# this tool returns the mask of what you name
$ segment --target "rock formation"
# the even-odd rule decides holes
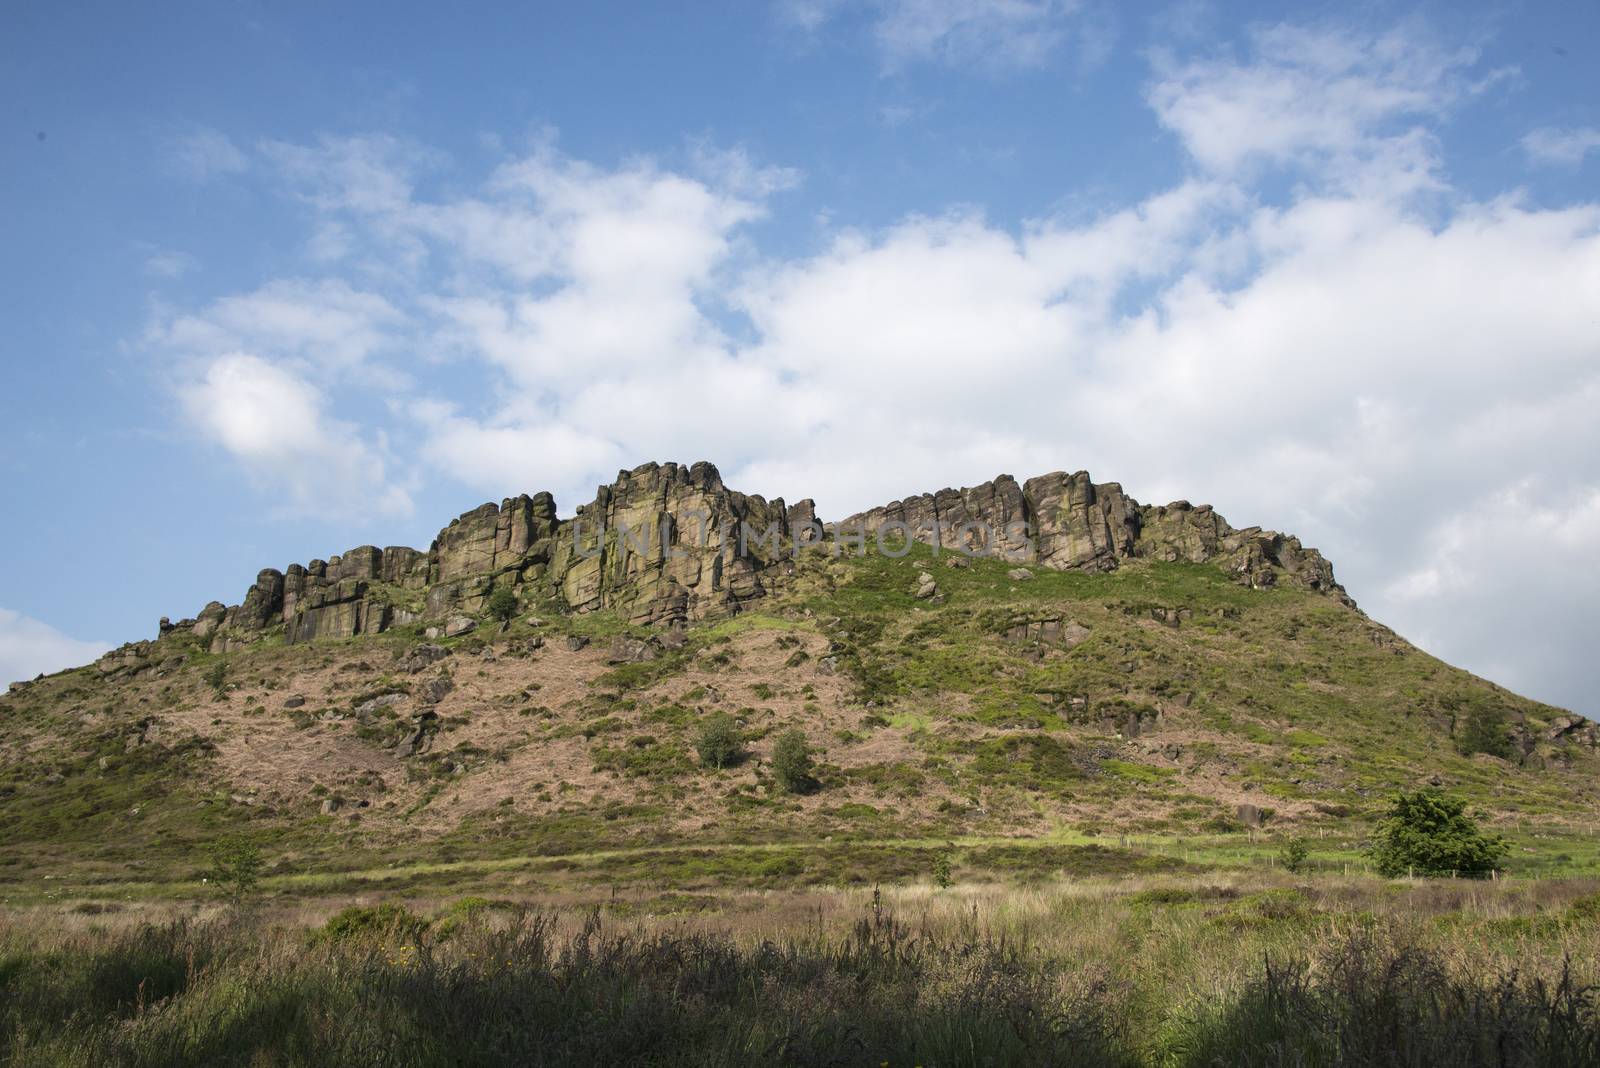
[[[1125,494],[1118,483],[1094,483],[1087,472],[1053,472],[1019,484],[1007,474],[974,488],[944,490],[890,503],[835,523],[835,531],[863,530],[874,536],[894,523],[896,538],[906,531],[919,542],[949,549],[990,554],[1056,569],[1110,571],[1126,559],[1143,558],[1216,564],[1250,586],[1262,589],[1283,580],[1349,600],[1333,577],[1332,565],[1314,549],[1305,548],[1297,538],[1254,527],[1236,530],[1208,505],[1194,506],[1184,500],[1160,507],[1142,505]]]
[[[571,612],[612,609],[636,624],[664,624],[731,615],[781,585],[794,573],[796,550],[826,537],[810,499],[791,505],[729,490],[715,467],[702,461],[691,466],[650,463],[622,473],[565,521],[548,492],[485,504],[450,522],[425,552],[405,547],[362,546],[330,559],[261,571],[239,605],[208,604],[195,619],[162,624],[161,634],[187,631],[219,653],[279,632],[289,643],[362,634],[425,620],[447,634],[484,609],[494,588],[505,584]],[[826,528],[842,551],[872,551],[880,533],[894,546],[906,535],[926,544],[1055,569],[1108,571],[1136,558],[1215,564],[1254,588],[1286,581],[1347,600],[1327,560],[1292,537],[1254,527],[1235,530],[1209,507],[1180,502],[1158,507],[1140,505],[1114,483],[1095,484],[1086,473],[1055,472],[1019,483],[1006,475],[979,486],[912,497],[858,514]],[[929,574],[918,596],[937,597],[937,584]]]

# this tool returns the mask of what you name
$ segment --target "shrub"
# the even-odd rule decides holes
[[[1291,873],[1298,873],[1305,867],[1309,856],[1309,848],[1302,838],[1291,838],[1284,843],[1279,852],[1279,860],[1283,867]]]
[[[516,595],[512,589],[508,587],[501,586],[493,590],[487,602],[487,611],[490,618],[500,622],[507,622],[517,613],[519,605]]]
[[[696,734],[695,749],[703,766],[719,769],[737,762],[743,751],[743,737],[733,717],[724,712],[717,712],[707,717],[702,721]]]
[[[1509,848],[1503,838],[1481,831],[1474,816],[1466,811],[1465,802],[1431,787],[1411,793],[1402,792],[1393,799],[1387,815],[1378,822],[1375,841],[1369,853],[1380,873],[1390,877],[1411,874],[1434,876],[1451,874],[1484,875],[1494,871]]]
[[[219,887],[228,896],[231,903],[237,905],[256,888],[263,863],[259,848],[238,836],[228,836],[213,842],[208,849],[211,865],[206,874],[207,881]]]
[[[793,793],[805,792],[814,786],[812,752],[805,733],[800,728],[791,728],[780,735],[776,741],[772,761],[773,771],[780,785],[786,790]]]
[[[325,922],[321,934],[330,941],[375,941],[387,939],[411,940],[427,928],[427,921],[411,912],[401,905],[389,902],[371,906],[353,905],[345,908]]]
[[[1464,755],[1470,756],[1479,753],[1487,754],[1505,760],[1513,759],[1515,752],[1508,730],[1507,716],[1503,709],[1487,705],[1479,705],[1469,711],[1457,741],[1457,748]]]
[[[947,889],[953,885],[952,864],[951,859],[948,853],[939,853],[933,860],[932,875],[935,886],[941,889]]]
[[[226,661],[218,660],[205,671],[203,679],[207,685],[211,687],[216,697],[220,699],[225,695],[225,688],[227,669]]]

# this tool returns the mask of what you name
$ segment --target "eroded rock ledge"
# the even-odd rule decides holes
[[[450,522],[425,552],[410,548],[362,546],[326,560],[261,571],[239,605],[208,604],[194,620],[162,624],[162,634],[187,629],[219,653],[280,631],[289,643],[380,632],[392,626],[481,612],[497,584],[577,612],[610,607],[636,623],[657,624],[727,616],[780,587],[794,571],[794,543],[813,541],[822,534],[811,499],[789,504],[727,489],[713,464],[650,463],[621,473],[569,519],[560,519],[548,492],[485,504]],[[1213,563],[1254,588],[1286,583],[1316,590],[1350,603],[1326,559],[1293,537],[1255,527],[1235,529],[1209,507],[1180,502],[1158,507],[1140,505],[1114,483],[1094,483],[1086,472],[1055,472],[1020,483],[1007,474],[979,486],[906,498],[829,525],[834,535],[851,530],[871,538],[891,524],[905,524],[918,541],[951,549],[994,550],[1045,568],[1108,571],[1136,558]]]

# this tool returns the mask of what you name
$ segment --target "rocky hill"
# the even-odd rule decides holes
[[[978,487],[910,497],[824,527],[810,498],[791,506],[727,489],[714,465],[703,462],[688,466],[650,463],[624,473],[564,522],[549,492],[485,504],[449,523],[425,552],[406,547],[359,547],[325,560],[262,571],[238,606],[211,602],[192,620],[161,624],[161,634],[192,634],[220,654],[280,632],[288,643],[384,632],[392,627],[477,613],[496,584],[507,584],[571,613],[607,609],[639,624],[682,623],[731,615],[782,586],[795,570],[797,544],[822,552],[852,532],[866,537],[833,551],[898,553],[908,539],[967,555],[989,555],[1054,569],[1103,572],[1133,558],[1213,564],[1257,589],[1282,581],[1342,597],[1329,563],[1295,538],[1253,527],[1237,531],[1208,506],[1178,502],[1161,507],[1141,506],[1114,483],[1094,484],[1087,472],[1047,474],[1020,484],[1005,474]],[[128,647],[117,658],[139,655],[139,647]]]
[[[1235,529],[1206,505],[1144,505],[1079,471],[922,495],[823,524],[809,499],[790,504],[730,490],[710,463],[628,470],[564,520],[546,492],[483,505],[448,524],[427,549],[367,547],[261,574],[236,606],[215,603],[86,667],[15,687],[0,704],[0,880],[54,866],[111,879],[181,856],[228,827],[268,839],[307,869],[378,856],[582,854],[600,847],[1115,833],[1221,834],[1252,828],[1353,827],[1393,788],[1431,779],[1465,792],[1501,820],[1579,824],[1595,802],[1596,727],[1580,716],[1523,699],[1424,654],[1359,611],[1318,551],[1260,527]],[[798,727],[815,755],[807,790],[785,789],[772,768],[775,737]],[[713,762],[698,744],[713,719],[734,725],[738,751]]]

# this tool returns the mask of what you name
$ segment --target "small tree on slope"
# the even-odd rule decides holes
[[[1504,838],[1483,832],[1472,814],[1467,812],[1465,802],[1432,788],[1398,794],[1391,803],[1388,813],[1379,822],[1370,854],[1380,873],[1393,878],[1411,873],[1433,877],[1455,873],[1468,876],[1485,875],[1496,869],[1508,850]]]

